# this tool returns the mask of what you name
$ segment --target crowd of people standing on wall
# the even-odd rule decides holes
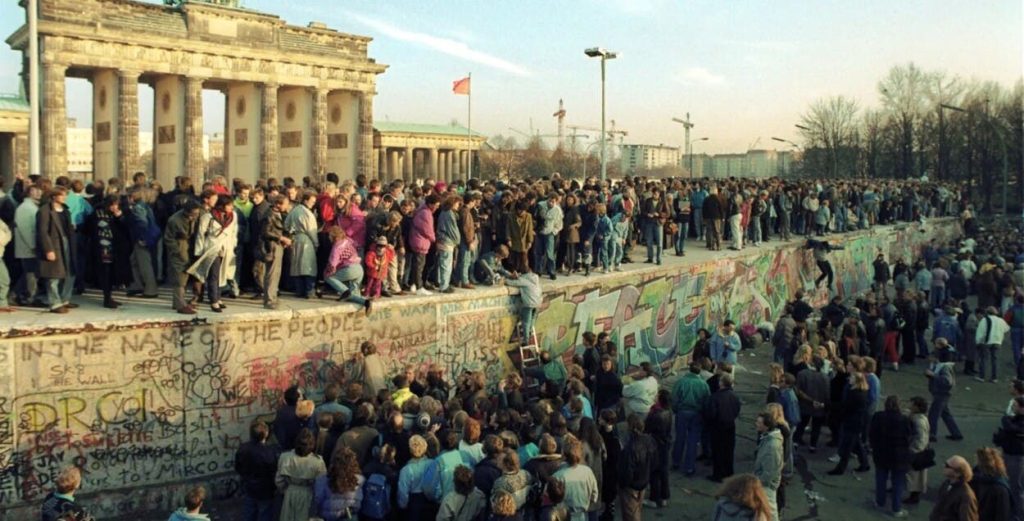
[[[562,179],[556,174],[544,179],[511,181],[382,182],[360,176],[354,181],[341,181],[332,173],[323,180],[266,179],[252,185],[218,176],[196,188],[186,176],[167,189],[139,172],[130,182],[37,177],[19,178],[7,192],[0,191],[0,312],[16,311],[16,307],[39,307],[61,314],[79,306],[74,296],[93,289],[101,291],[103,307],[115,309],[123,304],[116,297],[158,298],[161,283],[171,288],[171,309],[186,316],[197,313],[203,300],[212,312],[221,312],[232,299],[246,295],[273,309],[279,305],[279,289],[312,300],[329,293],[371,311],[374,300],[410,293],[421,295],[466,290],[530,272],[549,277],[619,270],[637,254],[649,263],[661,264],[665,255],[683,256],[693,240],[703,241],[708,249],[756,247],[767,241],[863,229],[874,225],[958,214],[971,225],[974,219],[959,186],[944,183],[898,180],[660,179],[633,177],[611,182]]]

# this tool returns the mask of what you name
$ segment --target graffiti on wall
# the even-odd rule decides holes
[[[61,466],[76,465],[83,471],[83,493],[117,490],[98,498],[92,507],[102,516],[173,507],[185,482],[203,480],[215,498],[232,496],[238,489],[232,463],[235,450],[248,434],[248,426],[255,418],[272,419],[285,388],[297,383],[312,399],[319,399],[326,384],[341,379],[350,371],[361,342],[374,342],[392,370],[436,365],[451,376],[482,369],[493,383],[513,367],[508,355],[516,322],[517,297],[492,292],[486,297],[393,303],[366,317],[350,305],[299,313],[293,318],[209,325],[150,327],[119,331],[86,331],[73,335],[45,335],[0,341],[0,505],[22,507],[35,504],[51,489]],[[624,367],[647,361],[664,365],[690,352],[698,329],[711,326],[728,317],[743,325],[771,320],[797,289],[808,290],[815,304],[824,304],[828,293],[813,286],[816,269],[809,253],[796,244],[737,259],[724,258],[690,266],[665,267],[662,271],[594,278],[586,285],[548,291],[536,323],[540,344],[558,355],[572,357],[585,331],[607,331],[619,347]],[[839,291],[849,294],[869,287],[870,261],[880,248],[891,257],[909,254],[932,235],[909,230],[851,237],[833,256]]]

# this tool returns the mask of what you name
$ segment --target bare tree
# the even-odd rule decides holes
[[[808,143],[808,159],[812,161],[815,155],[811,149],[818,148],[824,155],[824,164],[818,166],[829,173],[829,177],[836,177],[843,174],[852,175],[855,168],[855,150],[857,139],[857,120],[858,104],[855,100],[842,96],[836,96],[815,101],[803,116],[799,127],[804,138]]]
[[[928,74],[911,62],[906,65],[893,67],[878,86],[884,108],[889,112],[899,132],[898,148],[899,166],[899,176],[903,178],[911,178],[915,172],[914,141],[916,125],[924,111],[924,96],[927,92]]]

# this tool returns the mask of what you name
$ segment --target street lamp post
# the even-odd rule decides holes
[[[771,138],[772,140],[788,144],[792,146],[793,148],[798,150],[801,147],[796,143],[790,140],[772,136]],[[784,161],[783,159],[782,172],[788,175],[788,170],[785,159]]]
[[[601,178],[602,182],[606,180],[607,174],[606,149],[606,112],[605,99],[606,99],[605,90],[606,68],[605,61],[618,57],[618,53],[599,47],[594,47],[584,50],[587,56],[592,58],[599,57],[601,64],[601,169]]]

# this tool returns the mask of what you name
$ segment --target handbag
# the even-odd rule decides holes
[[[930,447],[912,455],[910,464],[911,468],[916,471],[920,471],[932,467],[936,465],[935,460],[935,451]]]

